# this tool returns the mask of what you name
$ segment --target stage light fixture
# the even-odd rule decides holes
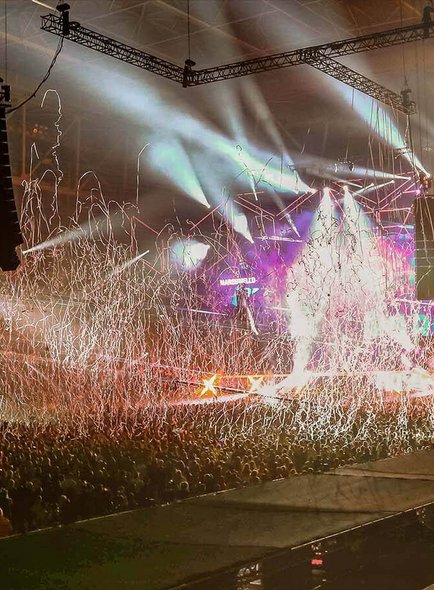
[[[424,26],[424,38],[428,38],[429,36],[429,32],[432,21],[431,15],[434,10],[434,8],[432,2],[431,2],[425,6],[423,10],[422,22]]]
[[[249,382],[249,392],[252,393],[256,393],[261,386],[264,380],[264,376],[259,376],[249,375],[247,378]]]
[[[61,3],[56,6],[56,10],[61,13],[62,25],[62,35],[64,36],[68,36],[70,32],[70,24],[69,15],[70,5],[66,3]]]
[[[402,101],[404,108],[410,111],[412,108],[415,112],[415,103],[412,99],[411,101],[411,96],[412,90],[407,86],[401,91]]]
[[[173,259],[176,265],[184,270],[191,271],[197,268],[205,258],[210,248],[210,245],[199,242],[191,238],[187,239],[175,241],[171,250]]]
[[[211,393],[215,398],[217,396],[217,392],[215,386],[215,382],[217,378],[217,374],[215,374],[209,378],[204,378],[203,381],[203,386],[199,396],[202,397],[207,393]]]
[[[187,88],[193,72],[192,67],[197,63],[190,59],[186,59],[185,62],[183,73],[183,80],[182,84],[183,88]]]

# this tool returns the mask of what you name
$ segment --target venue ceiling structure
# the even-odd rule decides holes
[[[369,113],[357,110],[358,93],[323,74],[322,70],[335,77],[358,77],[357,83],[362,86],[367,79],[378,92],[387,89],[386,101],[393,97],[398,111],[402,91],[408,84],[419,113],[412,117],[414,149],[428,171],[432,168],[432,134],[430,124],[434,87],[428,83],[434,68],[431,38],[417,42],[339,57],[334,54],[287,71],[277,70],[184,90],[171,83],[74,44],[65,44],[50,78],[50,86],[60,92],[64,115],[63,152],[70,160],[64,179],[71,177],[71,198],[84,161],[98,168],[99,177],[115,192],[133,193],[137,152],[160,131],[157,123],[150,124],[149,95],[156,102],[170,105],[171,111],[205,121],[207,126],[232,138],[233,144],[249,143],[269,149],[271,136],[277,130],[284,151],[291,154],[295,165],[301,166],[324,159],[367,163],[373,156]],[[366,36],[374,37],[385,30],[407,28],[424,33],[420,25],[426,1],[388,0],[380,3],[368,0],[250,0],[233,2],[225,0],[190,0],[190,58],[195,61],[196,81],[223,77],[221,63],[264,63],[268,55],[296,54],[301,47],[321,46],[332,47],[343,40]],[[178,75],[188,57],[188,4],[186,0],[133,0],[93,1],[71,1],[71,18],[83,27],[176,65]],[[56,49],[56,37],[40,30],[40,18],[47,10],[30,1],[7,3],[8,74],[15,104],[32,92],[44,74]],[[19,185],[29,165],[26,157],[31,139],[24,137],[23,128],[49,115],[42,113],[37,99],[27,105],[26,122],[19,111],[10,117],[12,147],[14,174]],[[395,124],[405,130],[405,120],[395,111],[386,108]],[[395,153],[389,156],[389,167],[396,165],[400,157]],[[0,37],[5,41],[6,29],[1,26]],[[114,179],[113,172],[115,161],[119,170]]]
[[[136,49],[93,31],[85,28],[75,21],[70,22],[69,5],[63,4],[58,16],[51,14],[42,17],[42,29],[109,56],[182,84],[183,87],[195,86],[303,64],[310,65],[362,92],[408,115],[415,112],[414,102],[409,100],[407,89],[398,95],[334,60],[333,58],[430,38],[434,35],[434,23],[431,19],[431,7],[427,7],[424,11],[421,24],[389,30],[349,39],[300,49],[203,69],[198,71],[193,69],[195,62],[188,58],[183,69],[177,65]]]

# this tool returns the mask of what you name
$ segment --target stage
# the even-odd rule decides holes
[[[353,394],[354,385],[369,388],[374,391],[379,398],[390,400],[402,397],[412,398],[431,397],[434,393],[434,375],[432,371],[417,366],[407,370],[384,370],[349,372],[340,371],[317,372],[313,371],[295,372],[283,374],[273,373],[229,375],[219,373],[211,374],[195,374],[191,380],[185,379],[174,379],[178,384],[191,393],[178,403],[198,403],[212,400],[229,401],[251,396],[257,397],[265,402],[282,401],[293,399],[301,395],[308,395],[320,390],[326,390],[340,392],[341,397],[344,391],[348,391],[348,399]]]
[[[185,500],[170,505],[147,508],[1,540],[0,545],[0,564],[2,572],[2,589],[60,590],[129,589],[164,590],[230,570],[234,572],[242,567],[269,559],[285,550],[298,551],[316,541],[359,529],[383,523],[390,526],[406,512],[434,502],[434,449],[370,463],[350,466],[322,474],[309,474]]]

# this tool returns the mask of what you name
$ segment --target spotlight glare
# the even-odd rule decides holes
[[[150,252],[150,250],[147,250],[142,253],[141,253],[132,259],[127,261],[123,264],[114,269],[110,274],[111,278],[112,276],[116,276],[118,275],[131,266]]]
[[[264,380],[264,376],[259,376],[249,375],[247,378],[249,382],[249,392],[251,393],[257,393],[262,384]]]
[[[57,9],[54,7],[50,6],[50,5],[45,3],[40,0],[32,0],[32,2],[45,8],[46,8],[51,11],[57,13]]]
[[[172,256],[177,266],[182,269],[190,271],[198,267],[205,258],[210,247],[209,245],[197,241],[193,239],[187,239],[185,240],[177,240],[172,247]]]
[[[217,394],[216,388],[215,386],[215,382],[218,376],[216,373],[209,378],[204,378],[203,381],[203,385],[201,390],[199,393],[199,397],[203,397],[205,394],[209,393],[216,398]]]

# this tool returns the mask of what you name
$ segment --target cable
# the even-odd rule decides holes
[[[191,60],[191,44],[190,25],[190,0],[187,0],[187,27],[188,47],[188,59]]]
[[[7,0],[5,0],[4,7],[5,30],[5,82],[7,85],[8,79],[8,21],[7,4]]]
[[[61,51],[63,46],[64,39],[65,38],[61,37],[57,48],[46,74],[35,90],[31,95],[16,106],[8,110],[6,114],[10,114],[23,106],[33,98],[34,98],[39,90],[49,77],[54,66]]]
[[[404,80],[404,87],[408,87],[407,77],[406,70],[406,64],[405,47],[406,46],[402,45],[402,61]],[[402,0],[400,0],[400,25],[402,29],[403,27],[403,11]]]

